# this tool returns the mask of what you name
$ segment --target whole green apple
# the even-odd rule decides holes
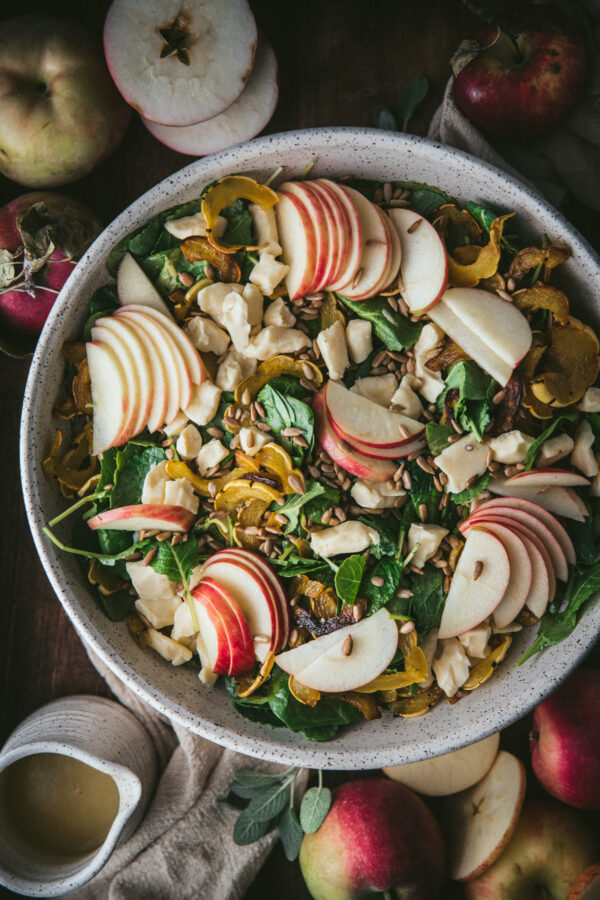
[[[424,802],[409,789],[397,783],[381,778],[368,778],[345,783],[334,790],[331,809],[318,831],[304,836],[300,852],[300,864],[308,889],[315,900],[358,900],[369,897],[375,892],[385,892],[391,897],[406,900],[436,900],[440,895],[444,869],[444,846],[437,822]]]
[[[125,132],[132,111],[119,94],[109,76],[100,45],[75,25],[43,17],[23,16],[3,22],[0,32],[0,172],[18,183],[31,187],[48,187],[68,183],[85,175],[114,150]]]

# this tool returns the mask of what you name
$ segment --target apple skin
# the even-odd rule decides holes
[[[123,136],[132,112],[118,93],[109,75],[101,48],[92,37],[75,25],[40,16],[24,16],[4,21],[0,38],[0,103],[2,107],[0,122],[0,172],[18,183],[31,187],[46,187],[65,184],[85,175],[114,150]]]
[[[395,782],[381,778],[369,778],[347,782],[334,789],[331,809],[318,831],[304,836],[301,847],[299,861],[306,884],[314,900],[359,900],[376,891],[388,891],[390,896],[410,900],[436,900],[440,895],[444,871],[444,845],[438,824],[424,802],[411,790]]]
[[[595,861],[597,849],[593,831],[581,814],[549,798],[527,801],[522,809],[517,827],[508,846],[496,861],[478,878],[465,885],[465,900],[536,900],[542,896],[550,900],[564,900],[570,887],[581,872]]]
[[[479,51],[476,57],[454,74],[453,97],[460,110],[476,125],[489,134],[511,139],[543,135],[555,129],[573,107],[584,83],[586,64],[584,48],[580,38],[549,29],[546,24],[542,30],[523,31],[515,37],[516,47],[505,32],[500,32],[498,40],[494,43],[498,30],[493,27],[485,28],[478,37]]]
[[[600,670],[581,668],[576,671],[552,694],[536,707],[534,714],[531,742],[532,765],[537,778],[548,792],[569,805],[584,809],[600,810]]]
[[[589,900],[593,900],[596,891],[600,891],[600,863],[596,863],[585,870],[576,880],[572,885],[567,896],[566,900],[579,900],[584,894],[587,888],[593,887],[594,891],[590,892],[588,896]]]

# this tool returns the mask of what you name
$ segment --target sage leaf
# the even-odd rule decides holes
[[[409,121],[414,115],[417,109],[426,97],[429,91],[429,81],[426,75],[420,75],[410,80],[406,86],[400,98],[398,110],[402,125],[402,130],[406,131]]]
[[[258,821],[268,821],[279,815],[289,799],[289,779],[283,782],[275,784],[267,788],[259,795],[253,798],[246,810],[252,817]]]
[[[281,814],[278,825],[280,837],[286,857],[289,861],[295,860],[299,854],[304,832],[298,820],[297,814],[291,806],[287,806]]]
[[[233,832],[233,839],[236,844],[241,845],[245,845],[253,843],[268,832],[271,826],[271,822],[269,819],[263,820],[257,820],[250,812],[250,808],[248,807],[240,813],[234,825]]]
[[[300,809],[300,823],[302,828],[305,833],[310,834],[314,833],[319,829],[331,807],[332,797],[330,789],[322,786],[316,786],[309,789],[305,794],[302,801]]]
[[[381,104],[376,107],[374,114],[374,123],[377,128],[394,131],[398,130],[398,126],[396,117],[390,108],[382,104]]]
[[[255,787],[265,787],[271,785],[280,779],[280,775],[257,772],[250,770],[238,770],[234,776],[234,781],[240,784]]]
[[[346,558],[340,565],[335,575],[335,588],[336,592],[342,601],[349,604],[353,604],[357,596],[360,586],[366,562],[366,556],[357,554]]]

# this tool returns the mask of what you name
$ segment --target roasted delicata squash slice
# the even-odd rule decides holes
[[[456,247],[448,256],[448,273],[451,284],[456,287],[474,287],[483,279],[489,278],[497,272],[501,254],[501,240],[505,222],[515,214],[509,213],[494,220],[490,228],[488,244],[482,247],[477,245],[469,245]]]
[[[205,260],[219,271],[221,281],[228,283],[239,283],[241,279],[241,268],[230,252],[226,253],[216,248],[206,237],[192,236],[181,241],[180,248],[186,260],[191,263]]]
[[[88,576],[88,580],[92,585],[96,586],[103,595],[108,596],[131,586],[113,567],[104,566],[96,559],[89,560]]]
[[[404,653],[405,671],[381,675],[356,690],[360,693],[372,693],[378,691],[402,688],[425,680],[429,673],[427,661],[423,652],[417,643],[417,634],[415,629],[407,635],[399,633],[399,649]]]
[[[70,499],[95,475],[99,464],[98,458],[92,455],[92,422],[90,421],[84,427],[80,433],[74,437],[71,446],[60,459],[58,455],[62,446],[64,438],[62,431],[57,431],[48,456],[42,463],[45,476],[57,478],[62,495]]]
[[[244,406],[248,405],[264,385],[273,378],[282,375],[289,375],[299,378],[305,378],[309,369],[311,373],[311,381],[318,387],[323,383],[323,376],[321,370],[313,363],[283,355],[279,355],[261,363],[256,373],[244,379],[235,390],[234,397],[236,404]]]
[[[237,467],[230,472],[218,478],[209,479],[196,475],[186,463],[179,461],[172,460],[167,463],[166,470],[169,477],[173,479],[186,478],[192,485],[195,492],[202,496],[208,497],[213,495],[211,493],[210,485],[214,484],[218,493],[231,481],[238,479],[245,475],[247,470]]]
[[[468,211],[460,208],[451,202],[440,206],[433,224],[445,241],[451,236],[451,226],[454,226],[462,232],[467,234],[473,241],[477,241],[481,237],[482,229],[480,225]]]
[[[357,693],[355,690],[331,695],[336,699],[349,704],[360,711],[364,719],[369,721],[380,718],[381,714],[374,694]]]
[[[522,382],[522,390],[521,407],[535,419],[551,419],[554,414],[551,408],[544,403],[540,402],[532,392],[531,383],[540,364],[545,355],[547,348],[545,335],[540,332],[533,332],[532,345],[526,356],[519,367],[519,372]]]
[[[269,676],[275,662],[275,653],[270,649],[257,675],[253,678],[250,676],[243,676],[239,679],[238,686],[237,695],[241,698],[249,696],[257,690],[266,680]]]
[[[508,273],[509,277],[518,282],[530,271],[541,265],[543,272],[543,280],[548,281],[552,269],[567,260],[572,253],[568,248],[551,245],[545,248],[533,247],[527,247],[517,252],[510,265]]]
[[[475,665],[470,671],[467,681],[463,683],[462,690],[470,691],[478,687],[487,681],[491,676],[499,664],[505,657],[512,642],[512,637],[508,634],[503,636],[501,642],[483,659]]]
[[[551,312],[555,323],[562,325],[566,325],[569,319],[569,300],[564,292],[553,286],[538,281],[532,287],[515,292],[512,296],[512,303],[525,314],[533,313],[541,309]]]
[[[340,310],[335,297],[332,293],[328,292],[320,308],[321,328],[323,331],[332,326],[339,320],[344,327],[346,324],[346,318]]]
[[[269,504],[281,497],[281,492],[257,480],[235,479],[226,484],[220,492],[216,495],[214,504],[216,509],[234,513],[242,506],[254,500],[259,500]]]
[[[570,317],[565,325],[553,324],[549,330],[549,345],[543,359],[543,371],[531,380],[531,391],[537,400],[551,407],[567,407],[579,401],[588,387],[595,382],[600,367],[599,342],[593,330],[578,319]]]
[[[435,372],[440,372],[444,371],[450,366],[457,362],[470,359],[467,353],[456,343],[449,338],[442,346],[438,355],[426,361],[425,367]]]
[[[217,218],[224,208],[231,205],[238,199],[245,199],[257,205],[263,209],[267,209],[275,205],[278,201],[277,193],[265,185],[260,184],[253,179],[246,176],[228,176],[220,180],[206,191],[202,200],[201,211],[206,221],[206,236],[214,248],[226,254],[231,254],[243,249],[251,249],[256,250],[260,247],[241,244],[226,245],[222,243],[217,236],[215,229]]]
[[[424,715],[440,701],[444,695],[443,691],[436,683],[429,688],[413,696],[397,699],[388,705],[388,709],[394,714],[406,718],[412,718]]]
[[[321,692],[308,687],[299,682],[294,676],[290,675],[288,682],[288,686],[291,694],[301,703],[314,708],[321,698]]]

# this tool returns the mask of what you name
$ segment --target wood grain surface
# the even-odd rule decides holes
[[[379,102],[394,108],[407,81],[418,73],[429,76],[431,92],[410,127],[413,132],[424,134],[430,117],[440,100],[449,74],[448,60],[461,38],[472,34],[476,21],[458,0],[303,0],[255,0],[252,5],[256,18],[273,45],[280,64],[280,100],[267,132],[272,133],[305,127],[333,125],[373,125],[373,111]],[[19,417],[29,360],[0,357],[0,404],[3,440],[0,455],[1,527],[0,606],[0,742],[26,714],[53,698],[74,693],[108,694],[107,687],[89,663],[83,647],[53,593],[33,547],[22,502],[18,462]],[[90,175],[64,190],[83,201],[106,223],[151,186],[191,161],[156,142],[135,116],[118,151]],[[288,863],[278,845],[246,895],[249,900],[267,900],[284,896],[289,900],[309,899],[297,864]],[[108,3],[94,0],[83,3],[72,0],[30,0],[23,11],[76,19],[99,34]],[[600,246],[600,224],[588,212],[572,203],[565,212],[596,246]],[[527,722],[511,729],[504,739],[526,753]],[[0,176],[0,204],[24,192],[23,188]],[[342,778],[331,773],[327,779],[332,785]]]

